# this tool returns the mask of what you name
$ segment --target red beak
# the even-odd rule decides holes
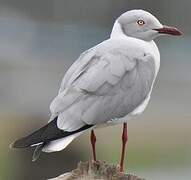
[[[157,31],[161,34],[167,34],[171,35],[178,36],[182,35],[183,33],[176,28],[174,27],[163,26],[163,28],[155,29],[153,29]]]

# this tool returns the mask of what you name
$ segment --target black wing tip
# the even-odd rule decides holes
[[[11,150],[14,149],[23,148],[27,148],[28,146],[29,145],[24,145],[23,143],[23,139],[18,139],[20,140],[17,140],[9,145],[9,147]],[[33,162],[37,161],[40,156],[40,154],[44,146],[44,142],[43,144],[37,145],[35,150],[33,154],[32,161]]]
[[[15,149],[14,142],[10,144],[9,147],[11,149]]]
[[[11,149],[22,148],[26,148],[33,145],[38,144],[42,142],[47,142],[62,138],[85,130],[90,128],[95,125],[90,125],[86,124],[86,125],[82,127],[77,130],[70,132],[64,131],[58,128],[57,125],[57,116],[54,120],[49,123],[33,133],[27,136],[17,140],[11,144],[10,143],[10,147]]]
[[[30,145],[26,145],[23,141],[23,137],[22,139],[17,140],[10,144],[9,147],[11,149],[24,148],[26,148]]]
[[[17,140],[13,142],[9,145],[10,150],[11,149],[14,149],[19,148],[21,147],[17,145],[18,140],[17,142]]]

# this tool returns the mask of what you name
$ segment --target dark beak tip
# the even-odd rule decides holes
[[[183,32],[178,30],[179,34],[177,35],[181,36],[185,34]]]
[[[173,30],[171,31],[175,33],[171,35],[175,35],[179,36],[183,35],[183,32],[182,32],[176,28],[173,29],[175,30],[171,29]]]

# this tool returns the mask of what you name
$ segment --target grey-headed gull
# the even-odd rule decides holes
[[[64,77],[58,94],[50,105],[51,116],[48,124],[31,134],[14,142],[11,147],[16,148],[25,148],[31,146],[36,146],[33,156],[33,161],[39,157],[41,151],[46,152],[50,152],[59,151],[63,149],[74,139],[91,128],[91,141],[93,153],[93,158],[96,162],[96,154],[95,149],[96,137],[94,131],[96,127],[112,125],[123,123],[122,144],[122,148],[120,164],[120,170],[124,171],[124,162],[126,142],[128,138],[127,131],[127,122],[129,118],[139,115],[144,111],[149,101],[155,79],[159,70],[160,62],[160,54],[154,40],[158,36],[166,34],[173,35],[181,35],[182,33],[175,28],[162,25],[152,14],[143,10],[132,10],[124,13],[115,21],[110,38],[81,54],[74,64],[68,70]]]

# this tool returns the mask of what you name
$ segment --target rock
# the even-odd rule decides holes
[[[109,164],[105,163],[107,162],[96,161],[92,162],[79,162],[77,168],[71,171],[52,179],[48,179],[51,180],[92,180],[145,180],[142,178],[140,178],[134,175],[133,175],[122,173],[119,171],[119,167],[115,165]]]

